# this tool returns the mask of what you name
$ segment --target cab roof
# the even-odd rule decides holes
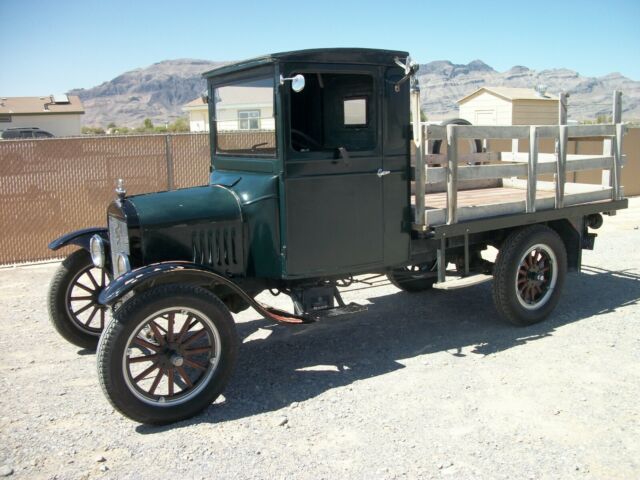
[[[288,62],[301,63],[333,63],[340,64],[395,65],[394,59],[398,57],[403,60],[408,56],[408,52],[378,49],[358,48],[328,48],[324,49],[312,49],[275,53],[249,59],[218,67],[203,74],[203,78],[209,78],[255,67],[272,63]]]

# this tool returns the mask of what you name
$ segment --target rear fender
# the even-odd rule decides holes
[[[311,320],[304,316],[298,316],[262,305],[235,283],[229,279],[204,266],[189,262],[179,261],[172,261],[153,264],[130,271],[111,282],[100,294],[98,302],[104,305],[112,305],[121,300],[128,294],[143,291],[158,285],[172,283],[184,283],[198,285],[211,290],[215,293],[216,287],[222,287],[226,291],[237,295],[245,302],[266,318],[283,323],[306,323]]]
[[[63,247],[70,245],[75,245],[89,251],[89,245],[91,237],[96,234],[101,236],[105,244],[105,248],[108,248],[109,242],[108,235],[108,231],[106,228],[96,227],[92,227],[72,232],[65,234],[49,243],[48,248],[55,251]]]

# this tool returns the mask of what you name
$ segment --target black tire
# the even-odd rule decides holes
[[[441,126],[454,125],[473,125],[469,121],[459,118],[455,118],[453,119],[449,119],[445,121],[441,122]],[[432,151],[429,153],[437,154],[441,153],[440,151],[442,144],[442,140],[435,140],[432,144]],[[482,152],[482,141],[479,139],[470,140],[470,142],[473,142],[473,147],[475,148],[475,152]]]
[[[425,264],[408,266],[399,269],[395,269],[387,274],[388,280],[397,288],[409,292],[418,292],[427,290],[432,288],[437,279],[437,272],[434,270],[436,263],[427,263]]]
[[[62,263],[55,273],[49,288],[48,299],[49,318],[55,329],[61,336],[74,345],[95,351],[101,333],[107,321],[108,309],[97,302],[97,297],[108,281],[109,276],[106,271],[96,268],[93,264],[89,253],[84,250],[78,250],[69,255]]]
[[[520,326],[532,325],[545,319],[554,309],[560,298],[567,272],[567,255],[564,243],[555,231],[543,225],[535,225],[512,232],[504,241],[499,251],[494,268],[493,297],[495,305],[501,317],[511,323]]]
[[[100,340],[97,353],[98,376],[104,394],[115,409],[135,421],[148,424],[166,424],[189,418],[206,408],[220,395],[231,377],[237,359],[238,341],[234,323],[230,313],[223,303],[209,291],[192,285],[172,284],[155,287],[135,296],[119,307]],[[194,331],[195,322],[201,325],[201,330]],[[143,354],[134,356],[135,348]]]

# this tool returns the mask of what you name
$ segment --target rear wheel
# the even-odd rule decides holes
[[[48,301],[49,317],[54,327],[61,336],[74,345],[92,350],[96,348],[100,335],[107,322],[108,308],[98,303],[98,297],[109,281],[109,275],[105,269],[96,268],[93,264],[89,253],[84,250],[78,250],[69,255],[62,263],[56,272],[50,285]]]
[[[408,292],[417,292],[430,289],[437,280],[436,262],[416,265],[412,265],[393,270],[387,274],[388,279],[395,287]]]
[[[224,304],[211,292],[195,286],[174,284],[156,287],[133,297],[116,311],[113,320],[103,334],[98,347],[98,374],[103,391],[113,406],[124,415],[140,423],[165,424],[189,418],[207,407],[221,394],[231,375],[236,361],[238,345],[233,319]]]
[[[514,232],[506,238],[498,254],[494,270],[493,298],[497,309],[502,317],[513,324],[523,326],[540,322],[548,316],[558,303],[565,280],[567,268],[567,255],[563,241],[556,232],[546,226],[536,225]]]

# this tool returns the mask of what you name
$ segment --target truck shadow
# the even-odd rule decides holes
[[[514,327],[500,322],[491,299],[491,283],[460,290],[445,292],[435,291],[416,294],[400,293],[368,298],[371,303],[368,312],[345,318],[339,317],[312,325],[293,327],[272,324],[262,319],[238,323],[238,333],[245,341],[241,347],[236,373],[225,391],[225,402],[211,406],[203,413],[189,420],[164,427],[137,426],[138,433],[149,434],[204,422],[219,423],[282,409],[296,402],[303,402],[332,389],[405,368],[401,360],[424,356],[427,363],[429,353],[448,352],[454,362],[468,355],[492,355],[552,335],[557,328],[596,315],[604,314],[627,305],[637,305],[640,301],[640,275],[627,271],[612,271],[591,267],[583,267],[584,274],[569,276],[560,304],[550,318],[539,324],[524,328]],[[257,332],[262,333],[264,338],[253,339]]]

